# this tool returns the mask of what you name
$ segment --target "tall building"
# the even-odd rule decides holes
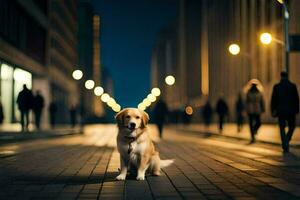
[[[69,115],[68,110],[71,105],[75,106],[79,104],[78,84],[73,80],[71,75],[78,65],[78,60],[77,47],[78,43],[77,32],[78,31],[77,24],[77,1],[67,0],[62,1],[58,0],[50,0],[49,17],[50,24],[49,33],[49,42],[48,65],[49,79],[51,91],[51,96],[52,100],[56,101],[59,107],[57,116],[60,116],[57,123],[64,123],[69,121]]]
[[[46,103],[48,103],[49,97],[49,92],[47,76],[48,69],[47,54],[47,43],[49,23],[48,22],[48,1],[46,0],[37,1],[3,0],[0,3],[0,63],[1,73],[0,90],[1,100],[4,111],[4,123],[13,123],[20,120],[19,114],[16,103],[17,95],[22,89],[23,83],[35,91],[40,89],[42,94],[46,99]],[[42,123],[46,123],[48,114],[45,111],[42,118]]]
[[[101,73],[101,56],[100,37],[100,26],[101,28],[100,20],[100,16],[98,15],[94,15],[93,18],[93,78],[95,81],[96,86],[100,86],[102,78]],[[98,117],[103,116],[104,114],[103,105],[101,99],[100,101],[100,97],[94,96],[94,105],[93,103],[94,109],[94,114]]]
[[[278,40],[283,40],[283,24],[282,5],[276,1],[266,0],[180,0],[179,17],[178,16],[177,33],[178,39],[176,52],[178,52],[176,64],[179,72],[176,75],[176,93],[179,97],[175,100],[170,99],[168,102],[171,106],[173,102],[179,100],[181,107],[187,105],[191,105],[196,109],[200,108],[208,98],[214,106],[219,96],[224,95],[230,107],[230,113],[234,113],[234,104],[239,92],[244,93],[245,86],[249,80],[255,78],[261,81],[264,87],[264,98],[266,102],[266,112],[263,116],[263,120],[267,122],[276,122],[271,116],[269,110],[269,103],[273,85],[278,82],[280,73],[284,68],[284,50],[282,45],[274,42],[267,46],[262,45],[259,40],[260,33],[265,32],[271,32],[274,38]],[[299,34],[300,30],[299,25],[299,6],[295,0],[288,1],[290,10],[290,34]],[[290,55],[290,77],[293,82],[300,86],[299,68],[297,64],[300,58],[299,53],[293,52]],[[152,63],[152,70],[157,74],[163,74],[166,69],[165,63],[167,59],[166,55],[158,62],[155,48],[159,47],[156,45],[153,52],[153,60],[157,61]],[[240,54],[233,56],[228,52],[228,48],[231,43],[236,43],[240,45],[241,49]],[[169,93],[162,85],[163,93]],[[229,119],[234,120],[234,115],[231,115]],[[199,120],[195,115],[194,120]],[[153,79],[158,79],[154,75]],[[158,38],[161,37],[159,33]]]
[[[63,1],[55,0],[30,0],[26,1],[16,0],[2,0],[0,3],[0,20],[1,24],[0,31],[0,56],[1,78],[1,100],[4,108],[5,120],[6,123],[13,123],[19,121],[19,113],[17,109],[16,100],[18,94],[22,88],[24,83],[35,92],[39,89],[45,100],[45,106],[42,117],[42,128],[47,127],[49,123],[48,116],[48,106],[51,101],[56,101],[58,107],[57,120],[58,123],[69,123],[68,107],[73,104],[78,104],[78,95],[77,84],[71,77],[72,71],[78,66],[77,49],[77,16],[76,1],[68,0]]]

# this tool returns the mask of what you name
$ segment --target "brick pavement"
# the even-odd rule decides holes
[[[290,154],[282,155],[280,147],[268,144],[246,145],[246,141],[241,141],[213,136],[190,134],[186,132],[180,132],[173,129],[167,130],[164,136],[166,139],[157,144],[162,158],[175,158],[175,164],[163,170],[163,175],[159,177],[147,176],[146,181],[136,181],[134,176],[129,176],[126,181],[115,181],[119,165],[119,155],[115,148],[115,141],[116,131],[115,126],[93,126],[86,129],[85,135],[77,135],[60,138],[31,141],[0,146],[0,151],[9,151],[14,152],[9,156],[0,158],[0,199],[111,199],[300,199],[300,149],[292,148]]]

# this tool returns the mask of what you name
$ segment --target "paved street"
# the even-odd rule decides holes
[[[280,146],[261,143],[247,145],[248,141],[234,139],[214,135],[183,131],[178,131],[171,129],[166,130],[163,141],[158,140],[156,134],[152,135],[163,159],[174,158],[175,164],[163,170],[163,175],[159,177],[147,176],[146,181],[136,181],[134,177],[129,176],[126,181],[114,181],[119,165],[119,157],[115,147],[116,127],[112,125],[101,125],[87,127],[84,135],[75,135],[56,138],[43,139],[0,145],[0,199],[107,199],[300,199],[300,149],[293,147],[290,154],[283,155]]]

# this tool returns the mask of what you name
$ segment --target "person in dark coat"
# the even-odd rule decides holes
[[[246,104],[246,108],[249,119],[249,123],[251,135],[251,139],[250,143],[254,143],[255,141],[255,136],[257,133],[261,125],[261,118],[260,120],[261,115],[265,110],[263,97],[261,92],[258,90],[257,85],[256,83],[252,83],[252,84],[248,92],[247,91]]]
[[[39,90],[38,89],[36,96],[34,98],[34,102],[33,109],[35,116],[35,120],[36,128],[39,129],[40,127],[40,122],[42,111],[44,107],[44,99],[42,95],[41,95]]]
[[[237,127],[237,131],[240,132],[242,128],[244,121],[244,116],[245,106],[243,101],[242,96],[243,95],[239,94],[235,104],[236,118]]]
[[[49,106],[50,121],[51,127],[51,128],[55,128],[56,122],[56,121],[57,105],[55,101],[52,101]]]
[[[74,128],[77,122],[76,120],[77,114],[77,110],[75,105],[72,105],[69,110],[70,114],[70,117],[71,127]]]
[[[2,124],[4,119],[4,115],[3,106],[1,100],[0,101],[0,124]]]
[[[153,112],[154,116],[154,122],[157,126],[159,131],[160,138],[162,138],[163,127],[165,122],[165,119],[168,113],[168,108],[166,103],[161,99],[159,99],[155,105]]]
[[[222,132],[223,130],[223,126],[224,120],[226,115],[228,115],[228,107],[226,102],[221,96],[217,102],[216,107],[216,111],[218,115],[219,119],[219,131]]]
[[[29,120],[29,113],[31,108],[32,110],[33,102],[33,96],[31,90],[30,91],[24,83],[23,88],[24,89],[20,92],[19,93],[17,99],[18,109],[20,110],[21,116],[21,121],[22,131],[28,130]]]
[[[271,100],[271,111],[273,117],[278,117],[278,123],[279,123],[282,146],[284,152],[289,152],[289,143],[291,140],[296,126],[295,123],[296,116],[299,112],[299,95],[297,90],[297,86],[288,80],[288,76],[286,72],[281,72],[281,78],[280,82],[276,84],[273,89]],[[286,134],[285,130],[286,125],[288,125],[288,130]]]
[[[210,123],[211,124],[213,112],[213,109],[209,101],[207,101],[203,107],[202,112],[202,116],[204,123],[205,126],[208,127],[209,127]]]

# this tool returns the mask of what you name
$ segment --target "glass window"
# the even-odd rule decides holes
[[[2,64],[1,67],[1,101],[3,106],[4,118],[4,122],[9,123],[12,121],[12,102],[13,98],[12,94],[13,88],[13,67],[10,66],[6,64]]]
[[[26,84],[27,88],[30,89],[32,88],[32,77],[31,73],[28,72],[19,68],[16,68],[14,71],[13,75],[14,81],[14,96],[15,114],[16,120],[19,121],[20,119],[20,115],[17,104],[16,103],[19,92],[23,89],[23,85]]]

